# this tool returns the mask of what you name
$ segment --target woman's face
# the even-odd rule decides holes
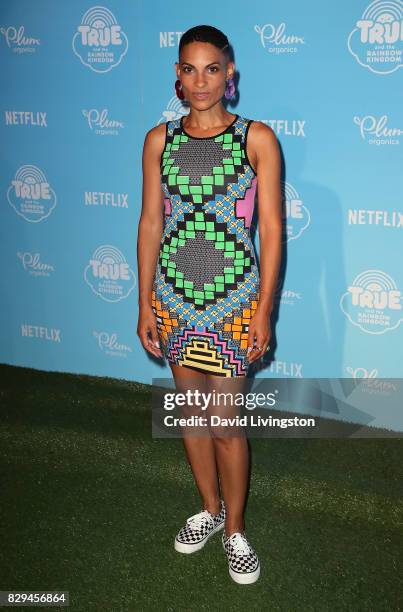
[[[192,42],[184,46],[180,56],[180,62],[175,64],[176,68],[177,76],[181,80],[183,94],[190,105],[200,110],[209,108],[218,102],[224,94],[226,82],[233,74],[234,66],[233,62],[226,62],[226,56],[215,46],[210,43],[202,42]]]

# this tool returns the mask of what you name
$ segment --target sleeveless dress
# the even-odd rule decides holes
[[[218,135],[207,137],[197,137],[187,134],[183,126],[183,117],[166,122],[165,144],[161,157],[161,184],[164,196],[164,227],[152,290],[152,308],[156,318],[161,351],[169,363],[212,375],[227,377],[246,376],[249,365],[247,357],[248,325],[257,308],[260,284],[259,272],[250,233],[258,177],[249,162],[246,150],[247,134],[252,121],[237,114],[231,124]]]

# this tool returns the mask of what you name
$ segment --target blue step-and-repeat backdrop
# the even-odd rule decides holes
[[[403,139],[402,80],[403,3],[399,0],[326,3],[316,0],[205,2],[116,0],[96,6],[87,1],[3,0],[0,7],[1,119],[1,231],[2,289],[0,361],[6,363],[48,370],[116,377],[150,383],[153,377],[171,377],[170,368],[147,355],[137,336],[138,291],[136,256],[137,226],[141,209],[141,154],[146,131],[155,125],[188,112],[174,93],[175,71],[180,35],[192,26],[206,23],[224,30],[233,46],[239,75],[237,103],[228,110],[270,125],[278,138],[283,156],[284,254],[282,279],[276,291],[275,350],[266,368],[259,370],[257,377],[402,377],[403,371],[402,143]],[[258,252],[259,243],[257,230],[253,239]]]

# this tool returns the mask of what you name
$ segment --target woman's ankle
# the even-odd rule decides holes
[[[238,522],[231,524],[225,525],[225,534],[227,538],[234,534],[235,533],[239,533],[243,534],[244,532],[244,523],[242,522]]]
[[[221,509],[221,502],[219,497],[207,500],[204,501],[204,506],[203,504],[204,509],[209,511],[212,514],[219,514]]]

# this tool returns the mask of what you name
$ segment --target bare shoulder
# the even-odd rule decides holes
[[[249,124],[247,139],[248,156],[254,170],[257,172],[257,168],[260,167],[260,162],[262,161],[267,164],[279,164],[279,160],[280,154],[278,141],[275,133],[271,127],[260,121],[252,120]]]
[[[248,135],[248,139],[253,148],[257,149],[261,147],[270,147],[277,148],[278,144],[277,138],[275,133],[271,127],[260,121],[252,120],[249,127]]]
[[[161,156],[165,143],[167,124],[164,122],[153,127],[146,132],[144,142],[144,151],[152,155]]]

